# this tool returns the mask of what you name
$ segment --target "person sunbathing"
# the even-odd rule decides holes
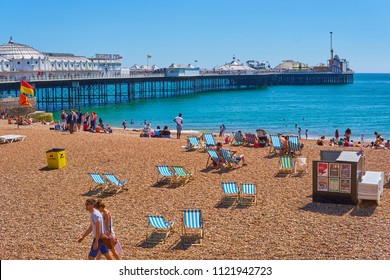
[[[248,165],[245,162],[245,158],[244,154],[239,155],[241,156],[236,156],[237,152],[238,151],[234,151],[230,150],[230,152],[233,158],[238,161],[241,161],[243,166]],[[221,149],[223,148],[223,144],[220,142],[217,143],[216,151],[220,158],[221,163],[222,161],[222,154]]]

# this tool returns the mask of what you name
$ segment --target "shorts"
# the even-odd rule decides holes
[[[105,254],[109,253],[109,249],[104,245],[101,239],[99,239],[98,243],[98,247],[95,251],[93,248],[93,244],[94,246],[95,239],[93,239],[90,251],[89,256],[94,257],[96,257],[99,251],[104,255]]]
[[[178,123],[177,128],[177,132],[181,132],[182,130],[182,125],[179,125]]]
[[[240,161],[241,159],[241,157],[239,156],[235,158],[237,159],[235,160]]]

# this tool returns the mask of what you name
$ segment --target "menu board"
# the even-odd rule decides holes
[[[351,193],[351,164],[338,163],[318,162],[317,165],[317,191],[326,192]]]

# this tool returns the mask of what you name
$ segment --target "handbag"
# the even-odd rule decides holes
[[[108,249],[112,249],[112,247],[111,238],[106,235],[102,235],[102,239],[101,237],[103,243]]]

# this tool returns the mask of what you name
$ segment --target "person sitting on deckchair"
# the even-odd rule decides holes
[[[245,157],[242,153],[240,156],[236,156],[237,151],[234,151],[230,150],[230,152],[234,159],[236,159],[238,161],[242,161],[242,165],[248,165],[245,162]],[[222,156],[221,149],[223,148],[223,144],[220,142],[217,143],[216,151],[218,154],[221,160],[222,160]]]
[[[279,136],[279,137],[281,144],[281,148],[282,148],[281,152],[284,154],[288,154],[289,150],[288,141],[288,136],[281,136],[283,135]]]

